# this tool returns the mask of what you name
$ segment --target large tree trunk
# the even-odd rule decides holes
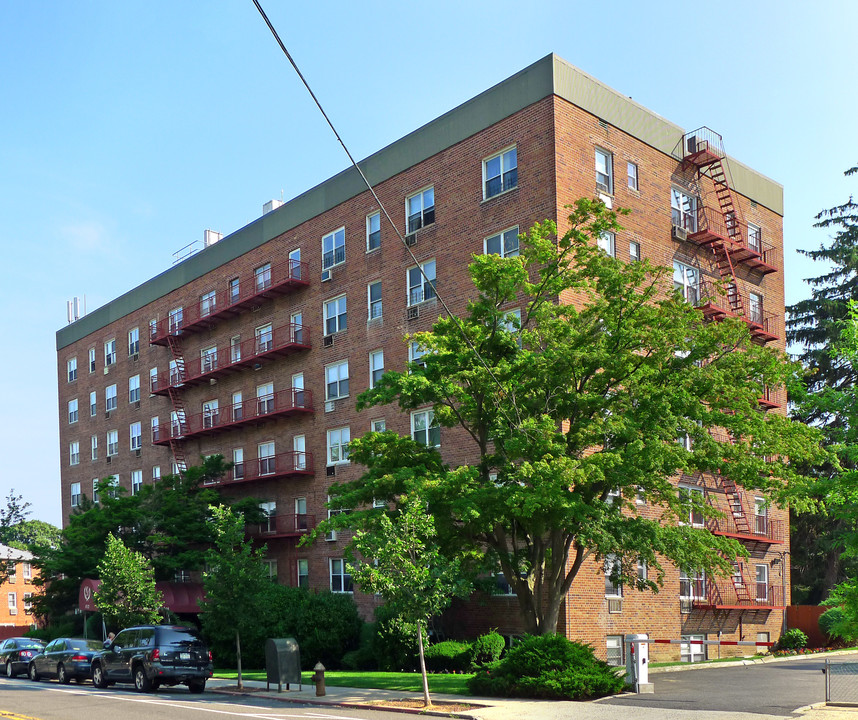
[[[240,630],[236,629],[235,639],[236,643],[237,671],[237,686],[239,689],[243,689],[242,674],[241,649],[240,642],[240,636],[239,631]]]
[[[424,706],[427,708],[431,706],[431,702],[429,693],[427,673],[425,663],[422,629],[422,621],[417,621],[418,643],[420,666],[422,676],[422,680],[424,700]]]

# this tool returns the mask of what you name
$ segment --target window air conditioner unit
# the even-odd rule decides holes
[[[131,360],[135,362],[139,360],[139,353],[134,353],[133,355],[132,353]]]
[[[688,136],[686,141],[687,145],[687,153],[690,154],[696,153],[698,148],[697,145],[698,144],[697,137],[692,135],[693,136]]]
[[[331,280],[331,271],[329,270],[323,270],[321,274],[321,282],[326,282]]]
[[[336,541],[337,537],[336,531],[332,530],[325,535],[325,540],[329,542],[331,542]]]
[[[135,452],[135,456],[137,457],[141,457],[142,452],[141,449],[136,449]]]
[[[417,242],[417,233],[411,233],[406,235],[405,236],[405,242],[406,246],[411,247],[416,246]]]
[[[328,335],[324,337],[323,346],[326,347],[332,347],[334,343],[334,336],[332,335]]]
[[[688,233],[686,229],[680,226],[672,225],[672,231],[671,233],[672,239],[677,240],[683,241],[687,240]]]
[[[140,409],[141,405],[141,404],[140,400],[136,400],[138,401],[135,401],[135,409]]]
[[[597,181],[596,184],[597,191],[601,193],[607,193],[610,191],[609,190],[608,186],[604,183]]]
[[[109,419],[111,415],[111,410],[110,412],[109,410],[105,412],[105,419]]]
[[[608,612],[612,614],[621,613],[622,611],[622,598],[617,597],[613,598],[607,598]]]
[[[327,477],[331,477],[336,476],[336,466],[334,465],[330,465],[326,466],[326,475]]]
[[[408,307],[407,320],[413,320],[419,318],[419,307]]]
[[[335,402],[332,400],[330,400],[325,402],[325,411],[326,413],[335,411]]]
[[[112,456],[107,456],[106,459],[106,464],[111,464],[112,462]]]

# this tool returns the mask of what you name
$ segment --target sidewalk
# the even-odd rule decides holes
[[[571,718],[578,720],[616,720],[618,714],[631,709],[591,702],[541,701],[493,698],[481,698],[433,693],[431,698],[436,702],[463,702],[482,706],[469,711],[453,713],[446,712],[430,713],[446,717],[455,717],[473,720],[564,720]],[[363,708],[370,707],[379,701],[411,698],[422,699],[421,693],[372,689],[329,687],[325,697],[316,697],[314,685],[303,685],[301,690],[294,689],[278,693],[276,685],[266,692],[266,682],[245,681],[247,696],[280,702]],[[721,712],[634,707],[635,720],[783,720],[783,716],[738,712]],[[858,709],[815,707],[808,709],[795,717],[805,720],[858,720]],[[211,679],[207,687],[212,693],[234,694],[235,681]],[[419,714],[423,712],[385,707],[379,709]]]

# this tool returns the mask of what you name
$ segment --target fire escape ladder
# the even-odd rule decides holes
[[[727,298],[731,309],[737,316],[745,316],[744,304],[741,296],[738,292],[734,265],[731,256],[731,249],[744,245],[739,215],[735,205],[725,169],[721,159],[717,159],[707,166],[707,173],[713,184],[714,191],[729,239],[728,243],[716,242],[713,247],[720,276],[727,286]],[[703,174],[702,167],[699,174]]]
[[[735,564],[735,570],[731,577],[737,599],[741,602],[748,602],[752,600],[749,586],[744,574],[744,568],[743,563],[737,560]]]
[[[180,338],[174,335],[168,335],[168,346],[176,366],[178,382],[175,386],[171,375],[168,381],[168,394],[178,422],[178,433],[174,433],[174,426],[171,417],[170,436],[169,445],[179,472],[184,472],[187,467],[183,443],[181,439],[187,431],[186,422],[187,415],[184,403],[180,386],[183,382],[185,377],[185,367]]]
[[[748,514],[745,510],[743,500],[743,493],[732,480],[727,477],[721,475],[721,485],[725,492],[729,509],[738,532],[742,534],[751,535],[752,530]]]

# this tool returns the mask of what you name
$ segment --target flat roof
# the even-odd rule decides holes
[[[685,130],[614,90],[552,53],[496,85],[359,162],[360,166],[372,186],[382,182],[551,95],[560,97],[668,155],[676,151]],[[366,190],[358,172],[350,167],[289,201],[276,210],[262,216],[210,246],[56,332],[57,351],[64,348],[275,238]],[[734,190],[783,216],[783,186],[729,157]]]

